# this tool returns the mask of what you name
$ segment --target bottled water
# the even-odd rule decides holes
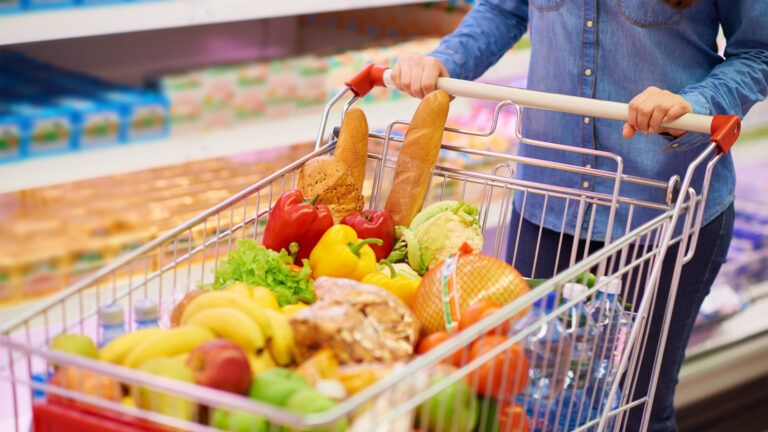
[[[583,303],[578,303],[569,310],[566,329],[571,334],[573,341],[573,348],[570,366],[562,393],[554,407],[558,431],[570,431],[587,422],[590,418],[589,400],[586,390],[590,379],[597,334]],[[588,291],[588,287],[582,284],[568,283],[563,288],[563,301],[569,301],[584,294]]]
[[[555,415],[558,403],[557,399],[564,388],[571,362],[572,340],[559,318],[551,318],[542,324],[525,339],[524,343],[526,355],[529,361],[529,383],[527,389],[518,398],[519,403],[526,407],[527,414],[532,421],[535,430],[548,430],[556,425]],[[557,293],[553,292],[535,303],[529,315],[524,318],[515,326],[518,331],[532,326],[544,316],[554,311],[557,306]]]
[[[99,310],[98,314],[101,331],[100,330],[99,346],[102,347],[114,339],[124,334],[125,333],[124,320],[124,309],[120,304],[115,303],[103,306]]]
[[[136,325],[136,329],[139,329],[159,326],[158,320],[159,316],[157,301],[147,298],[136,300],[134,307],[135,319]]]
[[[623,306],[619,301],[618,296],[621,290],[621,281],[617,279],[610,280],[607,284],[604,279],[597,282],[601,286],[594,301],[588,307],[590,321],[597,333],[597,341],[594,352],[594,365],[590,382],[590,395],[594,400],[594,408],[601,410],[616,376],[624,347],[631,325]]]

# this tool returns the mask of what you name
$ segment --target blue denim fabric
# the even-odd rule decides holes
[[[697,0],[691,8],[680,11],[659,0],[482,0],[473,8],[457,30],[445,39],[431,55],[442,61],[453,78],[475,79],[498,60],[530,27],[531,55],[528,83],[530,89],[608,100],[627,102],[650,85],[682,94],[691,104],[695,113],[744,115],[754,103],[765,98],[768,89],[768,0]],[[708,141],[705,134],[688,133],[675,140],[656,134],[642,135],[626,140],[621,137],[621,122],[596,119],[585,120],[579,116],[529,109],[523,115],[523,134],[529,138],[612,152],[623,158],[625,174],[667,181],[674,175],[684,176],[686,169]],[[522,196],[518,193],[515,206],[529,220],[538,223],[545,212],[543,226],[575,234],[577,206],[560,199],[549,199],[529,194],[522,209]],[[611,194],[615,185],[610,179],[554,171],[544,167],[520,166],[516,175],[525,180]],[[726,154],[714,170],[704,216],[705,225],[723,212],[733,200],[735,172],[731,156]],[[524,156],[614,171],[617,163],[608,159],[523,145],[518,152]],[[664,202],[664,190],[626,183],[621,186],[620,195],[655,202]],[[617,209],[612,238],[624,234],[630,209],[626,204]],[[593,239],[604,240],[607,226],[607,208],[597,210]],[[631,228],[658,216],[657,210],[636,207],[632,212]],[[716,38],[720,24],[728,41],[724,59],[717,53]],[[692,182],[700,192],[704,174],[700,169]]]
[[[711,222],[701,228],[696,250],[690,262],[683,266],[676,295],[658,378],[648,430],[654,432],[677,432],[673,399],[679,372],[699,308],[707,295],[721,266],[725,261],[733,231],[734,209],[732,204]],[[525,277],[547,278],[567,267],[572,248],[577,248],[577,256],[582,257],[586,247],[589,255],[603,247],[603,242],[574,241],[573,237],[551,230],[545,229],[525,220],[521,223],[519,213],[513,211],[507,258]],[[646,348],[637,373],[637,382],[632,400],[638,400],[648,394],[650,382],[673,273],[678,247],[673,244],[665,257],[656,299],[651,316]],[[644,405],[632,410],[627,422],[623,424],[622,431],[639,432]],[[625,285],[631,288],[644,286],[646,268],[638,268],[640,279],[637,283],[638,273],[631,273],[623,278]],[[532,253],[518,253],[512,263],[515,247],[519,251],[537,251],[536,256]],[[629,299],[639,299],[642,293],[635,294],[630,290]],[[636,256],[631,247],[625,256]],[[555,268],[555,258],[559,251],[558,269]]]

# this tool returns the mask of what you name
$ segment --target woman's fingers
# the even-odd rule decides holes
[[[396,87],[402,91],[414,97],[422,98],[431,92],[435,90],[437,79],[442,76],[448,76],[448,72],[442,63],[434,57],[409,55],[400,57],[393,68],[392,75],[392,80]]]
[[[622,132],[622,136],[626,139],[633,137],[636,133],[636,130],[628,123],[624,123],[623,126]]]
[[[628,111],[628,120],[622,131],[622,135],[626,138],[633,137],[636,131],[644,133],[660,133],[669,131],[661,125],[677,119],[682,115],[691,111],[691,106],[682,96],[654,87],[649,87],[630,101]]]

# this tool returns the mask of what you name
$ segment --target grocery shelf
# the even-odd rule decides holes
[[[675,401],[678,407],[684,407],[749,382],[759,377],[768,375],[768,364],[765,360],[768,356],[768,322],[765,318],[768,313],[768,296],[755,299],[747,309],[717,324],[696,331],[688,348],[686,360],[681,370]],[[749,289],[752,293],[768,293],[768,280]]]
[[[97,7],[81,7],[57,10],[28,12],[0,17],[0,45],[5,45],[71,38],[162,29],[288,16],[344,10],[430,2],[435,0],[367,0],[363,2],[352,0],[326,0],[321,2],[310,0],[295,0],[279,2],[260,0],[159,0]]]
[[[281,119],[255,121],[249,124],[204,132],[182,134],[166,139],[40,158],[30,159],[12,163],[0,164],[0,193],[146,169],[160,166],[216,157],[222,157],[305,142],[314,141],[322,115],[318,111]],[[395,119],[409,119],[419,103],[416,99],[406,97],[397,101],[383,102],[361,105],[367,115],[371,128],[382,127]],[[450,112],[460,112],[465,109],[464,104],[455,101]],[[332,118],[329,125],[339,120]]]

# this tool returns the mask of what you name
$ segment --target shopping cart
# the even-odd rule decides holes
[[[296,185],[298,170],[309,160],[334,150],[334,133],[326,134],[331,115],[341,108],[342,114],[373,87],[390,83],[387,69],[369,65],[330,100],[324,109],[315,150],[239,193],[119,259],[2,327],[4,405],[10,406],[16,431],[25,430],[31,412],[36,431],[63,431],[216,430],[206,425],[212,406],[266,417],[275,431],[284,426],[298,429],[343,430],[338,421],[345,421],[347,430],[404,431],[466,431],[466,407],[445,403],[430,415],[415,415],[424,401],[463,381],[477,390],[483,379],[500,379],[501,387],[511,388],[522,373],[519,363],[497,362],[538,330],[561,322],[571,336],[552,341],[554,357],[531,356],[529,368],[568,368],[567,387],[536,398],[515,388],[507,400],[480,401],[477,430],[496,430],[491,425],[499,422],[499,411],[517,403],[526,411],[531,424],[511,430],[622,430],[633,411],[647,424],[660,363],[656,360],[650,382],[639,382],[638,371],[643,356],[662,357],[672,302],[660,313],[653,314],[662,297],[674,298],[681,267],[690,260],[695,249],[713,167],[739,136],[738,117],[686,115],[667,126],[711,134],[711,143],[691,164],[683,176],[663,181],[626,175],[621,157],[612,153],[532,140],[523,135],[519,120],[515,134],[520,143],[563,152],[576,152],[614,162],[615,170],[597,169],[444,144],[442,153],[462,153],[483,161],[486,169],[436,165],[427,201],[458,198],[478,206],[488,255],[504,258],[506,238],[523,223],[511,226],[515,197],[525,205],[526,199],[561,200],[570,212],[563,211],[562,220],[575,213],[577,221],[574,242],[561,242],[556,257],[537,257],[538,261],[567,259],[567,265],[541,285],[431,351],[393,369],[391,374],[321,414],[301,415],[227,393],[47,349],[49,341],[60,332],[77,332],[97,338],[97,306],[114,302],[122,304],[129,315],[127,324],[133,326],[132,307],[134,300],[149,297],[158,301],[164,322],[176,301],[201,283],[211,283],[219,262],[241,237],[260,240],[268,213],[280,194]],[[498,102],[493,122],[485,132],[446,128],[445,134],[492,135],[501,110],[515,110],[540,109],[624,121],[628,107],[624,104],[441,78],[436,86],[457,97],[477,98]],[[54,365],[81,368],[118,381],[126,388],[139,386],[189,401],[197,408],[191,417],[178,418],[95,396],[94,391],[84,392],[52,385],[46,380]],[[392,130],[409,122],[395,121],[381,134],[372,133],[365,194],[368,207],[381,208],[391,185],[398,139]],[[605,286],[619,282],[626,308],[622,322],[603,322],[599,336],[591,341],[581,338],[577,311]],[[612,195],[516,179],[515,170],[526,164],[558,172],[593,176],[613,183]],[[506,322],[512,322],[533,303],[548,296],[557,296],[557,305],[483,354],[470,357],[466,352],[471,343]],[[610,215],[604,245],[594,252],[589,246],[598,208]],[[662,199],[655,203],[620,195],[622,184],[632,183],[657,190]],[[589,271],[596,273],[599,281],[586,291],[564,297],[564,287],[577,282]],[[659,215],[647,223],[632,223],[632,213],[639,208],[654,210]],[[610,238],[618,208],[630,214],[616,239]],[[651,327],[662,334],[658,347],[645,344]],[[441,361],[461,355],[461,368],[440,368]],[[508,245],[511,258],[540,251],[519,250],[515,241]],[[659,290],[662,271],[673,273],[668,289]],[[705,170],[703,185],[697,190],[692,181],[695,172]],[[584,344],[577,355],[572,354],[576,339]],[[594,384],[599,368],[608,378]],[[342,106],[338,103],[351,93],[351,98]]]

